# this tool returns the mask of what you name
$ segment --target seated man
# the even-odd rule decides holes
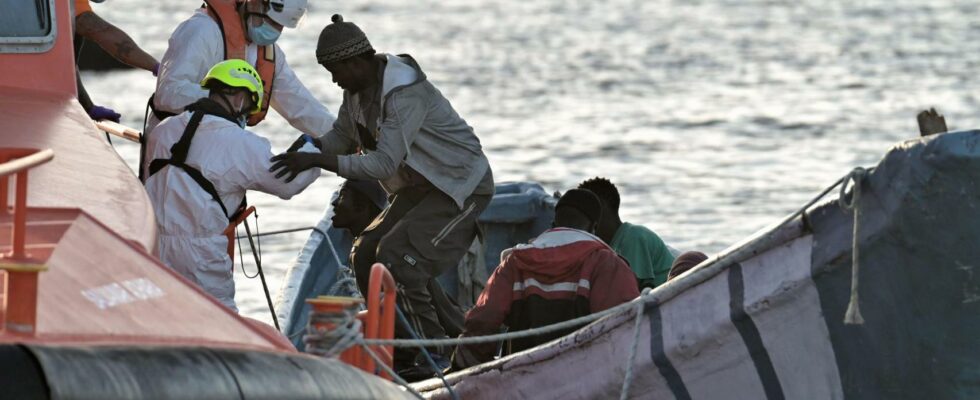
[[[347,229],[354,238],[358,237],[380,213],[387,205],[387,196],[382,187],[375,181],[370,181],[351,179],[344,182],[341,188],[339,195],[332,203],[334,214],[331,218],[332,224],[335,228]]]
[[[641,288],[646,287],[653,288],[665,282],[674,258],[668,247],[659,236],[648,228],[622,221],[619,215],[620,196],[615,185],[606,178],[597,177],[582,182],[577,188],[588,190],[596,194],[602,203],[602,216],[596,229],[596,234],[619,254],[627,260],[636,276]]]
[[[543,233],[528,244],[519,245],[502,253],[502,261],[491,277],[473,309],[466,314],[464,336],[477,336],[497,333],[504,324],[512,331],[525,330],[561,322],[604,310],[639,297],[637,281],[625,261],[597,237],[592,235],[600,216],[601,208],[598,198],[589,191],[574,188],[563,195],[557,205],[553,228]],[[453,357],[453,369],[461,369],[492,360],[497,348],[497,343],[458,346]],[[574,328],[545,335],[513,340],[505,352],[512,353],[533,347],[572,332]]]
[[[284,182],[270,174],[271,145],[268,140],[244,129],[246,118],[259,110],[262,102],[262,82],[254,68],[243,60],[229,60],[218,63],[208,72],[201,85],[209,90],[209,95],[188,106],[185,112],[165,120],[157,127],[147,143],[148,159],[153,160],[146,168],[146,189],[154,209],[158,231],[158,255],[161,261],[202,288],[229,308],[237,311],[234,298],[233,264],[228,253],[228,239],[222,232],[244,206],[246,190],[257,190],[287,199],[302,191],[319,176],[319,171],[312,170],[301,173],[291,182]],[[307,144],[298,149],[302,152],[317,152],[313,144]]]
[[[668,276],[668,280],[671,280],[707,260],[708,256],[703,253],[696,251],[688,251],[678,256],[674,261],[672,265]]]

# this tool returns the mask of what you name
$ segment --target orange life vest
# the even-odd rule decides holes
[[[235,5],[239,2],[235,0],[206,0],[208,14],[215,20],[221,30],[224,42],[224,59],[239,59],[246,60],[246,49],[249,44],[243,21]],[[264,119],[270,104],[275,72],[275,50],[274,45],[258,46],[258,52],[255,67],[263,82],[264,89],[262,106],[259,112],[249,117],[248,126],[254,126]]]

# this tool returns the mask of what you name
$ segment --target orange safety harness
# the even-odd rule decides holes
[[[247,37],[243,21],[237,9],[240,0],[205,0],[207,12],[218,25],[222,33],[224,46],[224,59],[246,59]],[[273,44],[264,46],[259,46],[255,66],[263,82],[263,101],[260,111],[250,116],[247,124],[252,127],[262,121],[266,116],[270,103],[275,73],[275,49]]]

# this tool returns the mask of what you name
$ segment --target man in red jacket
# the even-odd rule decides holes
[[[543,233],[528,244],[519,245],[502,253],[502,262],[490,278],[476,305],[466,314],[464,336],[477,336],[498,333],[504,324],[513,332],[557,323],[604,310],[639,297],[636,278],[627,263],[599,238],[593,235],[601,210],[599,199],[588,190],[572,189],[562,196],[557,205],[553,228]],[[497,351],[497,342],[457,347],[453,357],[453,369],[457,370],[492,360]],[[505,348],[504,352],[509,354],[530,348],[570,333],[577,328],[573,328],[548,334],[513,340]]]

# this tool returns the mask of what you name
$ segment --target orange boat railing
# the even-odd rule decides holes
[[[375,263],[371,270],[367,302],[367,307],[364,337],[372,339],[392,339],[394,335],[394,321],[396,313],[396,287],[394,279],[388,270],[381,263]],[[374,351],[390,369],[393,365],[393,346],[371,346]],[[377,368],[371,358],[366,356],[362,361],[365,365],[361,368],[371,373],[375,373]],[[382,369],[376,373],[386,379],[393,379]]]
[[[379,262],[372,266],[367,297],[367,310],[359,312],[356,317],[362,322],[362,336],[367,339],[392,339],[394,335],[396,289],[394,279],[388,270]],[[313,312],[325,315],[335,315],[355,311],[364,300],[357,298],[320,296],[322,297],[306,300],[313,307]],[[367,372],[390,380],[393,378],[384,369],[377,365],[374,360],[363,347],[356,345],[342,352],[338,357],[341,361]],[[367,346],[390,370],[393,366],[393,346],[388,346]],[[315,318],[311,318],[311,323],[315,329],[343,329],[333,323],[315,323]]]
[[[33,335],[36,323],[38,280],[38,273],[47,269],[43,263],[32,259],[26,252],[26,237],[28,170],[53,160],[54,151],[50,149],[44,150],[14,148],[0,149],[0,206],[0,210],[5,216],[10,214],[8,202],[10,176],[15,175],[16,180],[15,197],[13,208],[13,222],[11,238],[11,252],[0,255],[0,269],[5,271],[5,286],[3,303],[5,308],[0,316],[3,321],[2,329],[15,334]]]

